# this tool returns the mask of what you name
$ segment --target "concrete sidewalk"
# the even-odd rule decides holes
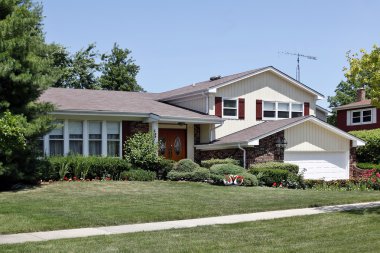
[[[0,244],[10,244],[41,241],[69,238],[75,238],[102,235],[108,235],[139,232],[163,230],[194,227],[221,224],[229,224],[254,221],[275,219],[289,217],[310,215],[367,208],[376,207],[380,207],[380,201],[372,202],[351,204],[327,206],[313,208],[293,209],[252,213],[203,218],[182,220],[147,223],[103,227],[85,228],[39,232],[0,235]]]

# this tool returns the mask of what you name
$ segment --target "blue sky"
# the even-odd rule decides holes
[[[370,50],[374,44],[380,45],[378,12],[380,8],[380,1],[376,0],[351,1],[347,0],[323,1],[251,1],[199,0],[185,1],[163,0],[159,1],[147,0],[132,1],[114,0],[67,0],[63,1],[43,0],[44,12],[44,22],[47,41],[60,43],[73,52],[85,47],[90,43],[96,42],[99,52],[109,52],[116,41],[121,47],[132,50],[132,56],[141,68],[138,78],[139,84],[149,92],[160,92],[208,79],[212,75],[227,75],[265,66],[271,65],[295,78],[296,71],[296,57],[277,53],[281,51],[295,52],[318,57],[317,61],[301,58],[301,82],[328,96],[334,94],[335,87],[344,77],[342,69],[347,65],[345,56],[348,49],[357,52],[362,48]],[[318,103],[327,107],[327,101],[322,101]]]

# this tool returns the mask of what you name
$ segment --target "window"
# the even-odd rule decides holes
[[[64,147],[63,149],[64,144],[63,127],[63,121],[57,121],[53,123],[55,124],[54,125],[58,126],[50,132],[49,137],[49,145],[50,153],[49,151],[50,156],[56,156],[61,155],[61,157],[64,153]]]
[[[295,103],[277,102],[264,101],[263,104],[263,118],[268,120],[269,119],[282,119],[298,117],[303,116],[303,104],[299,103]]]
[[[274,102],[270,102],[264,101],[264,107],[263,111],[264,109],[263,117],[266,118],[275,118],[276,116],[276,103]]]
[[[98,156],[102,155],[101,154],[102,140],[102,122],[98,121],[89,121],[88,127],[89,141],[89,155]]]
[[[107,122],[107,155],[110,156],[119,156],[120,150],[119,151],[120,133],[120,123],[118,122]]]
[[[238,114],[238,109],[237,111],[238,106],[237,99],[223,99],[223,117],[228,118],[236,118],[237,120]]]
[[[293,118],[303,116],[303,104],[293,103],[291,105],[292,109],[290,110],[292,111],[291,116]]]
[[[289,103],[278,103],[278,110],[277,114],[278,113],[277,117],[280,118],[289,118]]]
[[[69,135],[69,152],[72,154],[82,154],[83,152],[83,123],[80,121],[69,121],[68,125]]]
[[[372,123],[373,117],[372,113],[372,109],[366,109],[362,110],[352,111],[351,122],[353,125],[358,124],[368,124]]]

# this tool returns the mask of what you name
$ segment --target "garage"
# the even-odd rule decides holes
[[[298,165],[300,169],[300,171],[304,171],[304,175],[305,179],[322,179],[326,180],[347,179],[349,178],[349,156],[348,152],[284,152],[284,161],[290,163]]]

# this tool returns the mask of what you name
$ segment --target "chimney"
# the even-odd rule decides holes
[[[366,96],[365,92],[366,93],[364,88],[359,88],[357,91],[357,97],[356,101],[359,102],[365,100],[365,94]]]

